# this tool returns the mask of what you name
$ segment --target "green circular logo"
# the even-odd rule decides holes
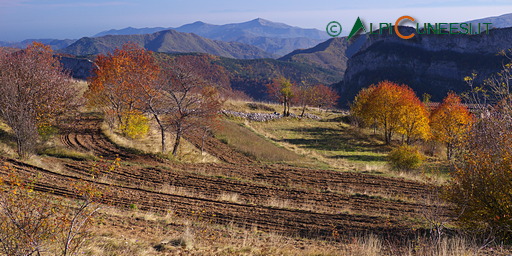
[[[326,29],[327,34],[332,37],[336,37],[340,35],[342,31],[342,27],[340,23],[336,21],[332,21],[327,24]]]

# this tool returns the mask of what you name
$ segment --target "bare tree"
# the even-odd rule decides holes
[[[69,76],[62,71],[62,66],[49,47],[35,42],[25,50],[12,53],[0,53],[0,117],[13,129],[17,144],[17,151],[20,157],[26,157],[33,149],[34,145],[37,141],[39,133],[44,133],[47,128],[55,124],[58,117],[70,110],[74,106],[76,106],[75,97],[77,91],[71,86],[72,82]]]
[[[166,96],[165,98],[162,90],[164,86],[161,80],[154,83],[153,82],[151,87],[142,87],[143,94],[142,99],[143,103],[141,111],[150,115],[156,122],[158,126],[161,136],[161,152],[164,153],[167,151],[166,144],[166,132],[169,130],[170,126],[169,122],[165,119],[166,113],[167,115],[169,111]]]
[[[313,86],[305,84],[301,86],[293,86],[292,88],[294,91],[293,103],[299,105],[302,109],[300,116],[303,117],[308,106],[312,106],[323,107],[329,108],[335,106],[339,97],[335,91],[331,88],[327,86],[321,84]]]
[[[161,83],[160,87],[166,107],[164,121],[166,125],[161,126],[161,128],[167,126],[172,129],[176,137],[173,148],[172,154],[176,155],[178,151],[183,135],[191,130],[211,125],[211,120],[216,118],[221,107],[222,103],[217,90],[213,85],[208,83],[199,76],[193,72],[193,67],[187,63],[183,63],[173,61],[162,64],[163,68],[161,74]]]
[[[66,201],[51,195],[51,191],[42,192],[45,181],[41,181],[38,175],[21,171],[7,164],[0,166],[1,177],[0,182],[0,255],[55,255],[76,255],[83,249],[85,244],[91,237],[90,227],[93,223],[94,216],[103,204],[110,194],[109,189],[95,182],[95,180],[115,169],[119,164],[120,159],[118,158],[111,162],[100,162],[90,169],[91,177],[87,180],[79,180],[75,181],[69,180],[68,187],[74,195],[71,201]]]

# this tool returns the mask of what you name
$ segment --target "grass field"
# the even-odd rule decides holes
[[[84,246],[83,255],[420,255],[507,255],[509,247],[492,244],[482,247],[480,242],[458,232],[450,206],[438,197],[439,186],[420,171],[402,173],[388,170],[385,158],[390,149],[373,131],[356,128],[347,123],[343,113],[311,109],[307,112],[319,116],[321,120],[288,118],[265,122],[252,122],[237,118],[223,118],[213,137],[203,141],[188,137],[178,158],[164,157],[158,154],[159,136],[154,130],[144,139],[128,139],[105,126],[101,116],[94,113],[83,113],[72,122],[65,124],[47,147],[41,150],[42,154],[24,163],[5,153],[1,159],[21,173],[38,174],[37,188],[66,198],[71,192],[69,183],[75,180],[92,184],[109,193],[109,204],[104,205],[91,230],[94,235]],[[270,113],[281,110],[278,104],[234,102],[227,102],[226,108],[236,111]],[[100,159],[110,161],[118,157],[122,158],[121,164],[112,170],[98,173],[99,181],[90,179],[90,171]],[[425,170],[441,170],[429,175],[437,179],[445,179],[447,174],[446,162],[438,158],[428,159]],[[0,144],[12,153],[12,135],[5,125],[0,127]],[[428,235],[438,230],[436,225],[443,227],[442,236]],[[204,143],[205,154],[198,148]],[[296,114],[300,109],[291,109]]]

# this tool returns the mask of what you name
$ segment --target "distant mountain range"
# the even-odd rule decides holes
[[[307,29],[274,22],[259,18],[247,22],[218,25],[208,24],[200,21],[184,25],[176,28],[168,27],[135,28],[129,27],[122,29],[112,29],[98,33],[91,37],[103,37],[109,35],[138,35],[151,34],[162,31],[171,29],[179,32],[192,33],[209,39],[227,42],[237,42],[258,47],[261,50],[270,53],[270,56],[279,57],[298,49],[310,48],[328,39],[326,32],[315,29]],[[67,39],[63,40],[53,39],[30,39],[20,42],[0,42],[0,46],[7,47],[23,48],[35,41],[41,42],[51,46],[55,50],[59,50],[67,47],[78,40],[75,39]]]
[[[91,37],[102,37],[108,35],[133,35],[150,34],[165,30],[174,29],[171,27],[167,28],[161,27],[157,27],[147,28],[149,27],[143,28],[139,28],[127,27],[127,28],[116,30],[118,29],[112,29],[98,33]]]
[[[191,59],[200,61],[206,66],[210,65],[223,76],[219,80],[228,81],[231,88],[242,91],[258,100],[264,98],[264,85],[277,75],[283,75],[298,83],[306,82],[312,84],[319,83],[330,84],[340,92],[342,106],[347,106],[361,89],[379,81],[388,80],[409,85],[420,95],[430,93],[433,101],[440,101],[448,91],[462,92],[468,89],[462,78],[475,71],[479,73],[478,80],[498,71],[507,59],[495,53],[512,47],[512,28],[491,29],[490,34],[472,35],[417,35],[409,40],[403,40],[394,35],[361,35],[349,41],[344,38],[333,38],[323,41],[326,33],[318,30],[307,30],[261,19],[256,19],[248,22],[222,25],[213,25],[200,22],[185,25],[171,30],[164,28],[129,28],[102,32],[96,37],[87,37],[77,40],[37,40],[51,45],[56,48],[61,47],[60,52],[77,56],[84,56],[110,52],[128,42],[132,42],[149,50],[173,56],[195,56]],[[93,65],[89,59],[68,57],[62,58],[64,65],[77,78],[87,78]],[[492,22],[494,27],[512,27],[512,13],[468,22],[474,23]],[[321,42],[310,47],[301,47],[310,44],[312,39]],[[17,44],[21,47],[35,40],[26,40]],[[281,57],[276,53],[282,53],[286,49],[294,49]],[[403,27],[399,29],[407,30],[412,28]]]
[[[280,58],[276,61],[264,60],[239,61],[231,58],[241,58],[236,55],[232,57],[223,59],[217,63],[236,75],[230,76],[231,86],[259,99],[263,98],[262,88],[269,78],[277,74],[284,74],[298,82],[309,76],[314,77],[309,82],[330,83],[337,78],[339,82],[333,85],[341,95],[341,103],[344,107],[351,101],[360,89],[383,80],[388,80],[409,85],[420,95],[427,93],[431,94],[434,101],[440,101],[448,91],[462,92],[468,89],[464,82],[463,78],[476,70],[479,74],[479,80],[499,70],[505,58],[495,55],[500,50],[512,48],[512,28],[492,29],[489,35],[416,35],[412,40],[403,40],[394,35],[362,35],[348,42],[345,38],[333,38],[307,49],[298,49]],[[493,17],[488,19],[505,19],[507,15]],[[487,20],[471,21],[472,22],[487,22]],[[225,56],[218,53],[211,53],[216,55]],[[120,36],[108,36],[116,38]]]
[[[185,53],[190,52],[207,53],[219,56],[232,58],[243,59],[270,58],[277,57],[254,46],[249,45],[236,42],[225,42],[204,38],[194,34],[178,32],[173,30],[165,30],[151,34],[131,35],[110,35],[92,38],[86,37],[82,38],[65,48],[60,50],[60,52],[79,56],[89,55],[104,54],[112,51],[127,43],[134,43],[141,47],[155,52],[176,53]]]
[[[329,38],[325,32],[315,29],[305,29],[274,22],[259,18],[246,22],[221,25],[214,25],[206,23],[200,21],[174,28],[154,27],[156,28],[134,28],[130,27],[118,30],[113,29],[101,32],[94,36],[97,37],[108,35],[124,35],[147,34],[170,29],[180,32],[192,33],[206,38],[228,42],[238,42],[251,45],[258,47],[264,51],[281,56],[291,52],[297,49],[312,47]]]
[[[468,21],[465,22],[467,23],[492,23],[492,27],[495,28],[503,28],[512,27],[512,13],[508,13],[510,14],[506,14],[498,16],[490,17],[479,19]]]
[[[343,75],[347,67],[348,59],[353,55],[358,52],[360,47],[362,46],[366,39],[364,36],[350,42],[346,40],[346,37],[332,38],[313,47],[308,49],[302,49],[296,50],[280,58],[278,60],[314,65],[333,71],[340,75]]]
[[[206,67],[207,72],[202,72],[198,75],[205,76],[204,78],[212,81],[224,88],[229,88],[243,92],[247,95],[256,99],[262,99],[266,98],[266,89],[264,85],[268,83],[273,79],[281,75],[289,78],[295,83],[299,84],[303,82],[310,84],[324,84],[329,85],[341,80],[342,76],[337,72],[311,64],[291,62],[272,59],[237,59],[214,56],[215,55],[200,53],[160,53],[155,54],[158,60],[165,61],[169,59],[178,58],[184,59],[198,67]],[[86,79],[92,74],[92,70],[94,65],[91,57],[79,57],[61,56],[60,60],[64,68],[70,72],[73,77],[80,79]]]
[[[199,21],[181,26],[176,28],[170,27],[135,28],[129,27],[117,30],[113,29],[96,34],[94,37],[98,37],[108,35],[122,35],[147,34],[165,30],[172,29],[180,32],[193,33],[207,38],[225,41],[234,41],[241,36],[252,37],[264,37],[287,38],[301,38],[301,37],[319,40],[324,40],[328,38],[325,32],[315,29],[306,29],[292,26],[282,23],[274,22],[260,18],[249,21],[240,23],[234,23],[222,25],[215,25],[206,23]]]
[[[66,47],[70,45],[76,41],[75,39],[65,39],[61,40],[57,39],[28,39],[20,42],[4,42],[0,41],[0,46],[2,47],[25,48],[34,42],[38,42],[43,43],[50,46],[54,50],[58,50]]]

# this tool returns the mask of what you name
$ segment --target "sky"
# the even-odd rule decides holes
[[[141,1],[131,0],[0,0],[0,41],[20,41],[26,39],[41,39],[45,38],[66,39],[76,39],[86,36],[91,36],[105,30],[129,27],[176,27],[197,21],[215,24],[238,23],[260,18],[295,26],[324,30],[329,21],[339,21],[344,28],[351,27],[359,16],[366,23],[395,22],[398,17],[405,15],[413,16],[418,22],[459,22],[509,13],[512,13],[512,0],[371,0],[367,1],[341,0],[262,0],[245,1],[241,0],[148,0]]]

